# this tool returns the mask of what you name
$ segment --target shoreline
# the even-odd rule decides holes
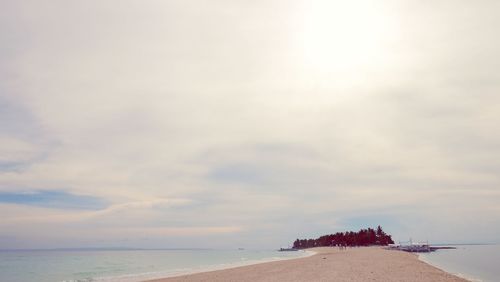
[[[311,254],[308,256],[253,264],[173,276],[149,280],[144,282],[209,281],[354,281],[413,281],[462,282],[471,281],[440,269],[420,259],[417,255],[399,251],[387,250],[380,247],[361,247],[344,250],[328,247],[306,249]]]
[[[91,278],[97,281],[122,282],[136,282],[155,281],[172,278],[188,276],[198,274],[207,273],[215,271],[219,271],[262,264],[285,261],[310,257],[316,254],[314,251],[308,250],[300,250],[298,256],[284,257],[278,257],[278,256],[259,259],[248,260],[204,266],[190,268],[178,269],[157,272],[133,273],[114,276],[102,276]],[[72,279],[67,281],[73,281]]]
[[[139,282],[164,281],[164,279],[168,279],[188,276],[219,271],[224,271],[239,268],[241,268],[258,265],[279,262],[307,258],[313,256],[317,254],[317,252],[307,249],[297,251],[303,253],[303,255],[295,257],[271,257],[262,259],[258,259],[246,261],[235,262],[224,264],[214,265],[210,266],[206,266],[195,269],[179,271],[173,271],[160,277],[150,278],[146,280],[140,280]]]
[[[438,265],[433,264],[433,263],[426,259],[420,254],[416,254],[419,261],[420,261],[431,266],[432,267],[436,268],[442,271],[458,277],[470,282],[481,282],[482,280],[477,278],[466,275],[462,273],[459,273],[448,271]]]

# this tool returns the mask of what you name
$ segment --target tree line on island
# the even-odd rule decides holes
[[[293,244],[293,249],[300,249],[327,246],[359,246],[382,245],[394,244],[391,235],[387,234],[383,231],[381,226],[378,226],[376,230],[372,229],[373,228],[362,229],[357,232],[350,231],[342,232],[338,232],[334,234],[326,235],[320,237],[316,239],[297,239]]]

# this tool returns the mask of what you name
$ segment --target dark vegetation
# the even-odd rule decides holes
[[[301,249],[314,247],[329,246],[359,246],[382,245],[386,245],[394,243],[390,235],[385,233],[379,225],[376,230],[370,228],[366,229],[362,229],[357,232],[348,231],[344,232],[338,232],[334,234],[326,235],[320,237],[316,239],[298,239],[294,242],[293,247],[295,249]]]

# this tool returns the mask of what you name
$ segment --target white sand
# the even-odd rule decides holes
[[[361,248],[352,248],[342,251],[336,248],[316,248],[312,250],[318,253],[310,257],[281,261],[271,262],[222,270],[194,274],[155,280],[150,280],[157,282],[192,281],[350,281],[354,282],[371,281],[382,281],[386,282],[395,281],[427,281],[431,282],[452,281],[463,282],[467,280],[454,276],[419,260],[417,256],[406,252],[386,250],[379,247],[363,247]]]

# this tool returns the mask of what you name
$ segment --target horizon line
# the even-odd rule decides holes
[[[0,248],[0,252],[13,251],[102,251],[133,251],[148,250],[152,251],[171,250],[224,250],[241,249],[237,247],[233,248],[202,248],[184,247],[162,248],[154,248],[132,247],[70,247],[66,248],[18,248],[8,249]],[[488,243],[433,243],[430,245],[437,246],[437,245],[444,246],[448,246],[455,245],[459,246],[474,245],[500,245],[500,243],[494,243],[490,242]],[[254,247],[250,249],[255,249]],[[245,250],[248,248],[244,248]]]

